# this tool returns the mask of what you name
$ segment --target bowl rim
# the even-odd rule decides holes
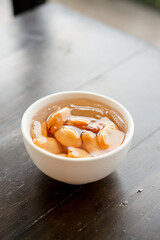
[[[21,121],[21,130],[23,138],[26,140],[29,145],[42,154],[47,155],[47,156],[61,161],[65,161],[77,163],[84,162],[94,161],[106,158],[111,156],[119,152],[127,146],[128,144],[132,139],[134,132],[134,123],[132,118],[130,114],[126,108],[121,104],[117,101],[111,98],[101,94],[93,92],[87,91],[63,91],[61,92],[50,94],[37,100],[30,105],[26,110],[23,115]],[[126,114],[128,119],[129,119],[128,124],[129,122],[130,128],[128,132],[127,130],[127,136],[122,144],[113,150],[109,152],[98,156],[85,158],[72,158],[60,156],[49,152],[40,148],[33,143],[27,133],[25,126],[25,119],[29,111],[37,104],[44,101],[45,100],[54,96],[62,95],[75,94],[75,93],[84,94],[101,97],[112,102],[122,109]]]

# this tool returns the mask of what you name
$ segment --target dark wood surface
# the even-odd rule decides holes
[[[1,134],[0,143],[0,239],[8,240],[48,239],[102,239],[147,240],[160,239],[160,107],[160,50],[141,41],[73,12],[65,7],[57,4],[45,4],[44,6],[17,18],[6,25],[0,27],[0,130]],[[26,108],[36,100],[46,95],[65,90],[87,90],[97,92],[114,98],[122,103],[131,113],[135,122],[135,134],[132,146],[125,160],[114,173],[100,181],[86,185],[76,186],[61,183],[46,176],[35,167],[28,155],[23,144],[20,128],[21,117]],[[123,201],[129,202],[124,206]],[[142,188],[142,192],[137,191]]]

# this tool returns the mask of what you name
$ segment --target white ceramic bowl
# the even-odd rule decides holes
[[[83,184],[96,181],[105,177],[112,173],[122,161],[127,153],[129,149],[133,135],[134,131],[134,124],[131,116],[127,110],[120,104],[112,99],[101,95],[89,92],[81,92],[74,91],[72,92],[62,92],[50,95],[40,99],[32,104],[25,112],[22,118],[21,125],[22,132],[24,143],[29,155],[37,167],[43,172],[47,175],[55,179],[66,183],[73,184]],[[71,98],[86,98],[101,102],[108,105],[116,110],[121,113],[124,118],[125,122],[128,124],[128,128],[125,139],[122,145],[110,152],[96,157],[74,159],[72,158],[65,158],[48,152],[40,148],[33,144],[32,139],[30,135],[30,130],[31,122],[33,117],[39,110],[48,105],[52,103],[56,102],[60,100],[70,99]]]

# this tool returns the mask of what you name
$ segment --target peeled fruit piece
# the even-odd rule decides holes
[[[121,131],[126,132],[127,130],[127,126],[123,119],[113,110],[109,110],[108,115],[114,123],[118,126]]]
[[[102,150],[98,143],[97,137],[96,134],[92,133],[94,132],[87,131],[83,133],[82,136],[82,140],[86,150],[90,153],[95,156],[96,155],[100,152],[102,152]]]
[[[98,139],[99,145],[103,148],[101,149],[106,149],[110,148],[111,149],[109,150],[114,149],[120,145],[121,145],[124,139],[124,132],[120,131],[118,127],[114,124],[113,123],[111,124],[107,124],[98,134]]]
[[[103,125],[98,125],[100,124],[96,121],[97,122],[91,122],[86,128],[86,130],[90,131],[94,133],[98,133],[101,128],[103,128]]]
[[[67,119],[69,115],[71,110],[67,107],[65,107],[61,109],[51,115],[50,116],[47,121],[47,123],[48,131],[53,134],[58,128],[62,126]]]
[[[42,136],[47,137],[47,128],[46,121],[42,121],[41,123],[38,121],[34,121],[32,126],[31,129],[31,135],[33,139],[35,138],[44,137]]]
[[[31,136],[33,139],[41,136],[41,123],[38,121],[34,121],[31,128]]]
[[[33,139],[33,143],[39,147],[54,154],[58,154],[62,153],[62,148],[60,144],[58,143],[56,139],[49,137],[41,137]]]
[[[95,133],[98,133],[107,123],[111,122],[109,118],[105,117],[102,117],[102,118],[93,122],[93,120],[86,128],[86,129]]]
[[[42,136],[47,137],[48,133],[47,135],[47,124],[45,120],[41,122],[41,132]]]
[[[88,120],[88,119],[77,116],[74,117],[74,116],[70,118],[64,123],[68,125],[73,125],[80,128],[86,127],[90,122],[90,120]]]
[[[65,126],[60,128],[54,133],[55,138],[64,146],[67,147],[73,146],[71,147],[81,147],[82,143],[79,133],[72,127],[68,126]]]
[[[104,126],[109,123],[113,123],[112,122],[109,118],[105,117],[100,118],[102,119],[97,120],[97,121],[99,124]]]
[[[91,156],[85,151],[81,149],[72,147],[69,147],[68,150],[68,157],[73,158],[86,158]]]

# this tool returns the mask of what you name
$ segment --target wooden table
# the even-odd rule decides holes
[[[79,239],[86,240],[95,239],[160,240],[160,234],[160,91],[160,50],[150,45],[109,27],[80,15],[58,4],[47,4],[17,18],[6,25],[0,27],[0,131],[1,135],[0,142],[0,239],[6,240],[53,239]],[[26,108],[36,100],[46,95],[65,90],[85,90],[97,92],[113,98],[122,103],[131,113],[135,122],[135,133],[132,146],[125,160],[114,173],[102,180],[91,184],[76,186],[68,185],[49,178],[37,169],[26,152],[21,136],[20,123],[22,115]]]

